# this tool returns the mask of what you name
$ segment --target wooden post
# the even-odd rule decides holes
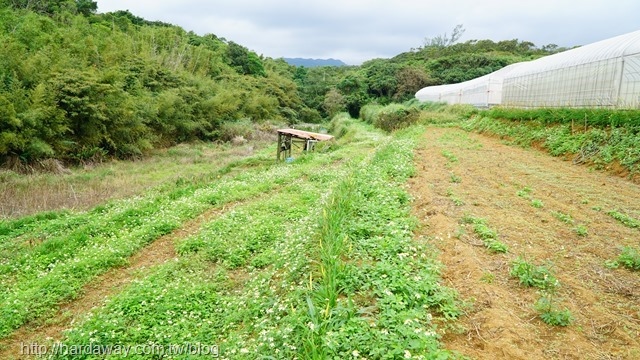
[[[282,148],[282,135],[279,131],[278,133],[277,151],[277,160],[280,161],[280,156]]]

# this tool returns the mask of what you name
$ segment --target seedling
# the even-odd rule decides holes
[[[450,176],[450,182],[455,183],[460,183],[462,179],[461,178],[461,177],[456,175],[452,173]]]
[[[558,211],[554,211],[556,212],[552,212],[552,216],[561,221],[568,224],[572,223],[573,221],[572,217],[568,214]]]
[[[617,263],[631,270],[640,271],[640,250],[632,247],[624,247],[622,251],[617,260]]]
[[[571,313],[567,308],[560,310],[554,303],[553,299],[553,295],[547,293],[542,296],[536,303],[534,307],[540,314],[540,317],[546,324],[554,326],[566,326],[570,325],[574,321],[573,317]]]
[[[458,161],[458,159],[454,154],[447,150],[442,150],[442,155],[451,163],[459,162]]]
[[[517,196],[525,198],[529,197],[532,191],[532,189],[528,187],[524,187],[524,188],[520,190],[517,192]]]
[[[489,272],[484,272],[480,279],[483,282],[490,284],[495,280],[495,275]]]
[[[586,226],[581,224],[580,223],[574,230],[578,236],[583,236],[583,237],[588,235],[588,230]]]
[[[465,215],[462,219],[463,223],[473,224],[474,231],[483,242],[486,248],[495,253],[506,253],[508,249],[507,245],[497,240],[497,232],[486,225],[486,219],[478,218],[474,217],[470,215]]]

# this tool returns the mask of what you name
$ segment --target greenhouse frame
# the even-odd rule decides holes
[[[518,107],[597,107],[626,109],[631,108],[640,108],[640,31],[633,32],[530,61],[512,64],[490,74],[462,83],[426,87],[417,92],[415,96],[419,101],[445,102],[449,104],[470,104],[480,108],[500,105]]]

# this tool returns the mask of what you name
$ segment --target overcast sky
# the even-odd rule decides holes
[[[177,25],[201,35],[211,33],[237,43],[267,57],[336,58],[354,66],[374,58],[389,58],[423,45],[425,39],[451,32],[457,24],[462,24],[465,31],[460,41],[488,39],[495,41],[516,39],[533,42],[537,46],[552,44],[568,47],[587,44],[640,29],[640,0],[539,0],[533,1],[503,0],[442,0],[438,1],[420,0],[238,0],[98,0],[98,12],[127,10],[148,20],[158,20]]]

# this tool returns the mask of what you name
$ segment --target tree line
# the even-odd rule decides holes
[[[97,3],[89,0],[0,0],[0,104],[0,165],[28,163],[50,158],[73,162],[94,161],[110,157],[128,158],[143,155],[147,150],[195,140],[215,141],[222,138],[221,125],[230,122],[253,122],[272,121],[277,123],[320,122],[344,110],[357,117],[362,106],[371,103],[387,104],[411,99],[415,92],[424,86],[465,80],[491,72],[510,63],[545,54],[528,43],[499,44],[493,49],[487,41],[441,46],[432,44],[388,59],[374,59],[359,66],[306,68],[290,66],[282,59],[265,58],[241,45],[212,34],[199,35],[167,23],[146,20],[126,11],[97,14]]]

